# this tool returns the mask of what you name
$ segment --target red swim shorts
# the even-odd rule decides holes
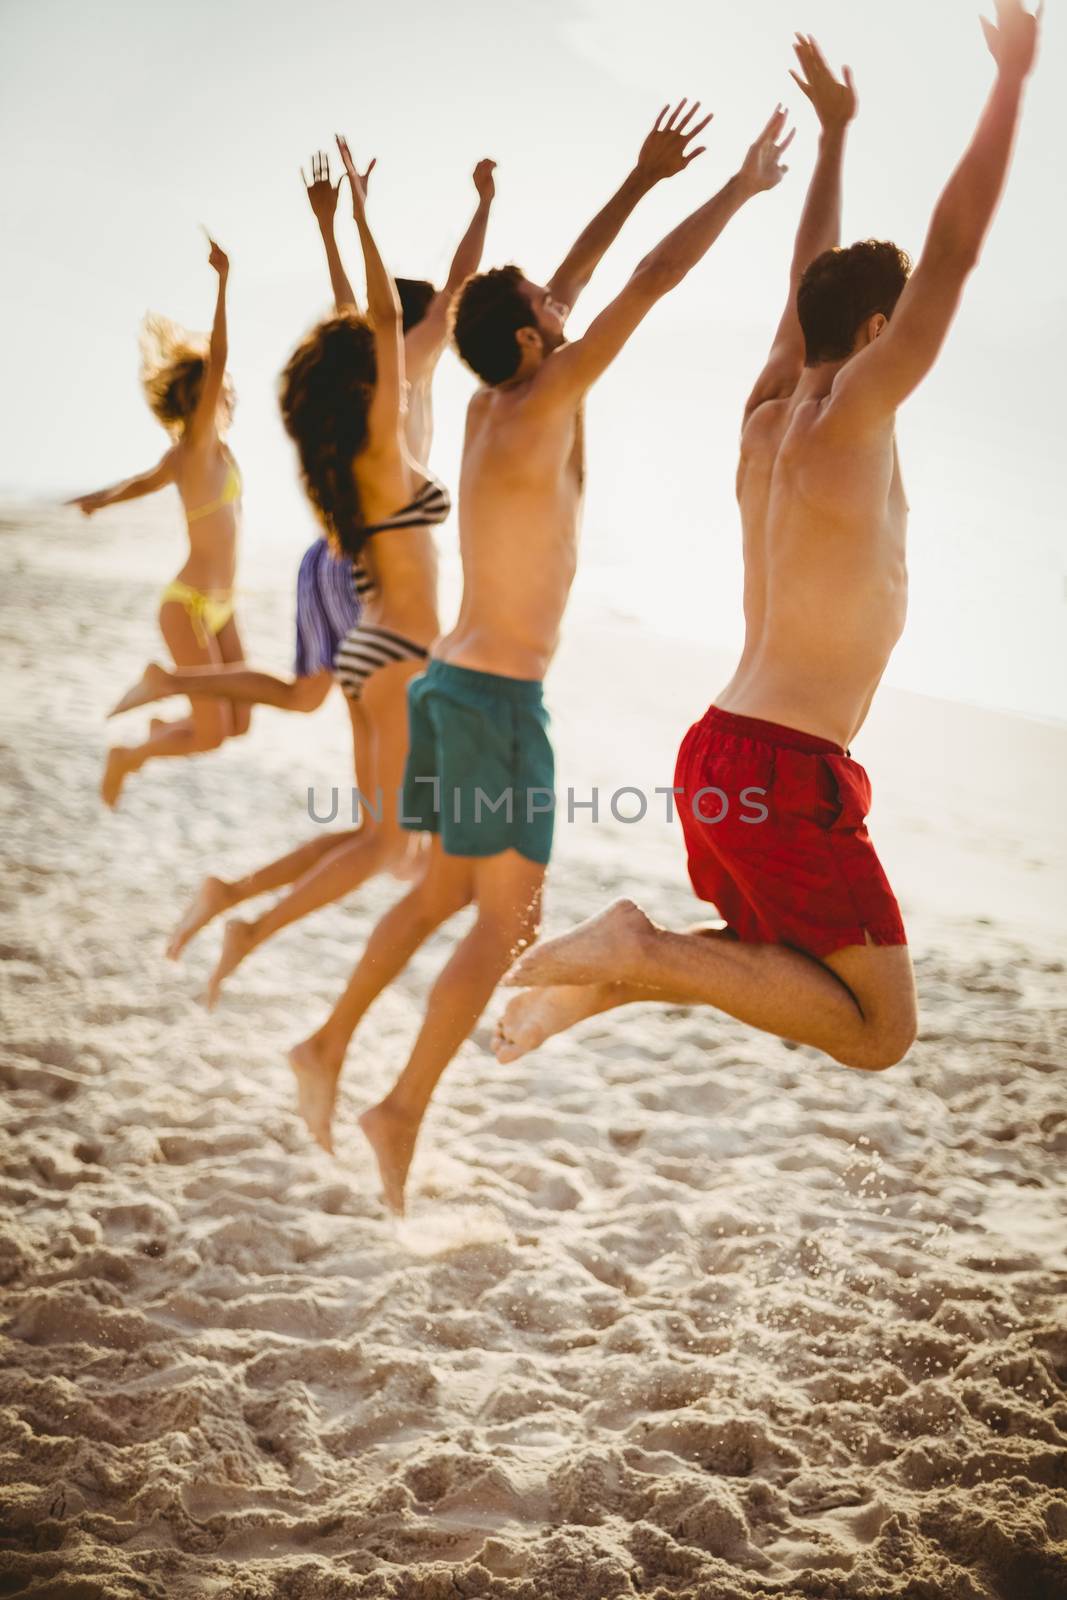
[[[744,942],[785,944],[820,958],[854,944],[900,945],[907,943],[899,908],[864,823],[871,801],[870,781],[864,769],[831,741],[760,719],[737,716],[713,706],[685,735],[679,751],[675,779],[692,883],[698,897],[715,905],[735,936]]]

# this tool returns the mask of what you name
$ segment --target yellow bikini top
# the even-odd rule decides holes
[[[242,491],[242,480],[235,461],[230,457],[229,462],[229,470],[220,496],[214,501],[187,512],[187,521],[191,523],[200,520],[239,499]]]

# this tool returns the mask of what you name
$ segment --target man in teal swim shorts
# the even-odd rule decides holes
[[[552,839],[553,761],[541,686],[555,649],[575,569],[583,480],[583,402],[587,390],[611,363],[653,306],[701,259],[734,214],[754,195],[780,182],[785,113],[777,110],[724,188],[671,233],[643,260],[623,290],[576,342],[566,343],[562,327],[568,311],[641,196],[701,153],[690,147],[707,123],[682,102],[670,113],[664,108],[627,179],[582,235],[546,287],[535,285],[514,265],[468,279],[455,309],[454,338],[460,355],[484,382],[469,404],[460,487],[460,537],[465,589],[456,626],[434,646],[427,673],[410,686],[411,743],[404,785],[402,823],[432,836],[425,875],[378,924],[341,1000],[321,1030],[290,1053],[303,1113],[314,1136],[330,1149],[330,1122],[345,1049],[368,1006],[436,928],[473,901],[478,916],[435,982],[411,1057],[390,1092],[359,1120],[378,1162],[386,1204],[399,1213],[420,1124],[440,1076],[476,1023],[499,980],[539,928],[542,887]]]
[[[540,682],[473,670],[433,656],[424,675],[413,680],[409,688],[409,749],[402,800],[402,826],[439,835],[443,853],[472,860],[497,856],[512,848],[527,860],[547,867],[551,851],[554,817],[554,757]]]

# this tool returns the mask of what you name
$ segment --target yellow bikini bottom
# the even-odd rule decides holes
[[[160,605],[173,600],[183,606],[195,632],[198,642],[203,645],[207,643],[208,637],[217,635],[234,614],[236,601],[232,590],[224,590],[204,592],[180,580],[174,580],[166,586],[161,596]]]

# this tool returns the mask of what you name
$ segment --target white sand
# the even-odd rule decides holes
[[[246,870],[306,835],[305,786],[350,782],[342,706],[303,720],[256,712],[250,737],[201,760],[158,764],[132,783],[115,817],[97,804],[105,708],[157,646],[151,606],[177,542],[134,508],[86,524],[42,511],[0,522],[7,588],[3,772],[10,808],[0,929],[5,1024],[3,1153],[0,1592],[64,1598],[159,1597],[610,1600],[617,1596],[837,1597],[841,1600],[1052,1600],[1067,1593],[1067,1342],[1063,1160],[1067,1147],[1065,731],[887,693],[855,752],[875,779],[874,833],[910,921],[922,1004],[922,1035],[905,1063],[882,1076],[857,1075],[708,1013],[638,1009],[593,1023],[504,1069],[486,1051],[492,1012],[446,1077],[415,1164],[409,1222],[384,1217],[354,1118],[402,1063],[427,986],[457,931],[438,936],[373,1011],[347,1063],[335,1162],[311,1145],[296,1115],[283,1051],[320,1019],[396,885],[383,883],[283,934],[239,970],[213,1018],[194,1003],[220,938],[210,929],[176,968],[162,958],[164,936],[205,869]],[[563,786],[669,783],[677,738],[718,687],[722,667],[696,649],[581,620],[571,630],[552,683]],[[678,924],[695,916],[675,829],[651,823],[562,827],[547,921],[561,929],[624,890]],[[288,658],[291,570],[269,570],[243,609],[255,657],[283,666]]]

